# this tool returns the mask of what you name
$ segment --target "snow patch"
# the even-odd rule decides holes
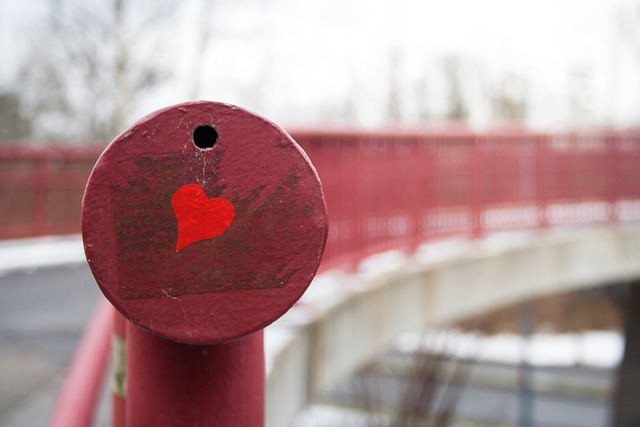
[[[602,368],[615,368],[621,361],[624,351],[624,339],[618,331],[588,331],[570,334],[535,334],[528,338],[512,334],[502,334],[491,336],[483,336],[472,333],[464,333],[457,331],[435,331],[422,334],[413,332],[403,334],[397,338],[395,345],[397,350],[403,352],[412,352],[421,351],[440,354],[445,354],[458,358],[466,358],[480,361],[513,364],[527,363],[533,366],[586,366]]]
[[[0,275],[5,275],[19,271],[33,271],[41,268],[80,264],[85,262],[84,249],[80,235],[64,236],[65,237],[54,236],[6,241],[0,242]]]

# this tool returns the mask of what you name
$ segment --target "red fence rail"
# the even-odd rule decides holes
[[[5,144],[0,147],[0,239],[20,238],[50,234],[61,234],[78,233],[80,229],[80,206],[84,187],[90,172],[103,147],[31,147],[27,145],[9,145]]]
[[[329,132],[297,132],[294,136],[315,163],[323,183],[329,208],[330,228],[324,264],[325,268],[343,261],[354,262],[368,254],[396,248],[413,249],[423,241],[453,234],[475,236],[485,232],[542,227],[557,225],[640,219],[640,131],[550,135],[529,133],[495,134],[460,133],[456,134]]]
[[[343,263],[354,264],[365,255],[391,249],[411,250],[424,241],[453,234],[477,236],[485,232],[545,227],[556,225],[614,222],[640,219],[640,135],[640,131],[550,135],[527,133],[499,134],[449,133],[439,135],[413,132],[375,133],[335,131],[299,131],[292,134],[313,161],[323,182],[329,210],[330,228],[323,264],[324,269]],[[80,206],[83,188],[91,168],[98,155],[98,149],[31,149],[5,146],[0,149],[0,238],[22,237],[42,234],[78,232]],[[83,409],[83,418],[73,425],[89,425],[91,399],[78,401],[63,394],[58,402],[52,425],[68,425],[72,415]],[[107,338],[107,334],[93,329],[86,333],[102,337],[94,347],[78,352],[72,372],[82,372],[87,361]],[[66,390],[95,390],[97,386],[91,375],[78,374],[67,378]]]
[[[447,133],[316,131],[293,131],[294,137],[313,161],[323,182],[330,214],[330,230],[323,268],[343,262],[353,262],[368,254],[394,248],[412,249],[424,241],[453,234],[478,235],[484,232],[568,224],[640,219],[640,131],[575,133],[553,135],[521,132],[506,134]],[[79,233],[79,213],[84,184],[102,147],[80,148],[31,148],[19,146],[0,147],[0,239],[51,234]]]

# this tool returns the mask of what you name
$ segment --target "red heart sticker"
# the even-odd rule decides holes
[[[222,198],[216,198],[208,199],[200,184],[188,184],[178,189],[174,194],[171,202],[178,224],[178,237],[176,247],[176,251],[196,242],[213,238],[225,232],[230,226],[234,217],[234,208],[231,202]]]

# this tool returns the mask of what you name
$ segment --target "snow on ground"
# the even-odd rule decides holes
[[[624,349],[624,339],[617,331],[591,331],[573,334],[536,334],[527,339],[516,335],[506,334],[485,337],[457,331],[436,331],[424,334],[408,333],[399,337],[396,344],[400,351],[414,351],[420,349],[431,351],[444,351],[456,356],[476,358],[480,360],[508,363],[521,363],[524,359],[533,366],[560,366],[579,365],[599,367],[614,367],[620,362]],[[17,271],[30,271],[38,268],[85,263],[85,258],[80,235],[60,237],[53,236],[0,242],[0,276]],[[336,271],[330,271],[318,276],[297,305],[287,315],[283,322],[276,322],[265,334],[267,366],[271,366],[275,357],[292,338],[291,328],[281,326],[305,323],[313,319],[314,309],[335,304],[347,295],[350,289],[345,289],[348,274]],[[399,251],[393,251],[374,256],[362,263],[357,274],[364,276],[379,274],[402,266],[409,258]],[[458,238],[422,246],[417,255],[424,262],[427,258],[432,262],[469,249],[468,244]],[[517,242],[523,239],[522,234],[515,234]],[[502,243],[509,234],[502,234]]]
[[[440,262],[474,252],[479,246],[497,251],[528,245],[541,235],[539,231],[504,231],[490,234],[478,242],[460,237],[444,238],[421,245],[413,255],[394,250],[370,256],[361,262],[354,273],[337,270],[328,271],[318,275],[296,305],[280,319],[266,329],[265,336],[267,367],[271,368],[277,356],[294,337],[295,328],[313,321],[316,316],[321,315],[353,294],[365,289],[370,278],[417,264]],[[421,350],[432,352],[444,352],[453,356],[488,362],[519,364],[524,361],[534,366],[568,366],[577,365],[606,368],[618,366],[624,351],[624,337],[617,331],[588,331],[572,334],[535,334],[527,339],[514,334],[503,334],[491,336],[484,336],[452,330],[444,331],[432,331],[427,333],[411,332],[398,337],[396,344],[398,350],[407,352]],[[552,228],[545,232],[563,235],[565,228]]]
[[[576,365],[603,368],[614,368],[620,363],[624,350],[624,339],[618,331],[586,331],[581,333],[563,334],[534,334],[528,338],[513,334],[502,334],[491,336],[483,336],[451,330],[448,331],[433,331],[422,334],[417,332],[405,333],[396,339],[396,347],[399,351],[408,352],[422,351],[447,354],[453,357],[466,358],[479,361],[518,364],[525,362],[533,366],[572,366]]]
[[[40,268],[79,264],[85,262],[85,257],[82,242],[80,235],[73,235],[71,236],[50,236],[35,238],[4,241],[0,242],[0,275],[4,275],[19,271],[31,271]]]
[[[314,404],[309,407],[294,422],[294,427],[333,427],[337,426],[366,427],[374,425],[388,425],[389,420],[388,417],[377,416],[375,417],[371,414],[348,408],[343,408],[333,405]],[[383,420],[387,422],[382,423]]]

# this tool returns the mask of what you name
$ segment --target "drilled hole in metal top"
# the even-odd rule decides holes
[[[218,137],[218,133],[215,128],[209,125],[200,125],[194,130],[193,135],[193,141],[196,146],[201,149],[208,149],[213,147],[217,141]]]

